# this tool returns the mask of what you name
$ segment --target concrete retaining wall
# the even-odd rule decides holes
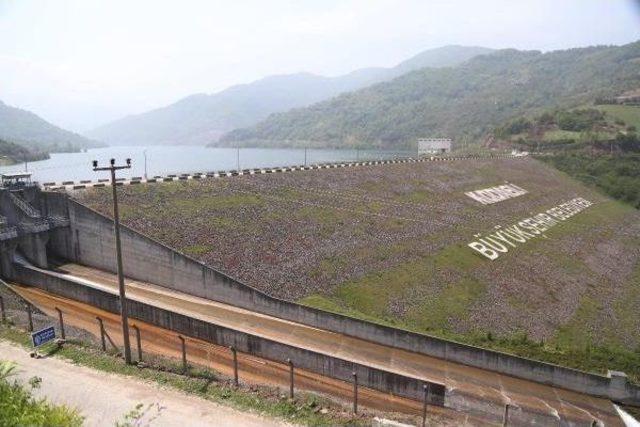
[[[640,406],[640,388],[620,380],[514,356],[359,320],[303,306],[271,297],[205,265],[173,250],[139,233],[125,227],[122,231],[124,269],[127,276],[137,280],[145,281],[201,297],[230,304],[258,312],[379,343],[521,378]],[[88,266],[115,272],[115,255],[113,231],[113,223],[110,219],[75,201],[68,199],[68,209],[71,226],[64,232],[60,230],[54,232],[50,244],[52,250],[60,256]],[[60,193],[49,197],[67,197]]]
[[[353,372],[357,373],[358,383],[362,386],[416,400],[422,400],[424,395],[423,385],[428,384],[430,392],[429,397],[430,404],[444,406],[445,387],[441,384],[431,383],[358,364],[334,357],[287,345],[192,318],[130,299],[128,305],[130,317],[188,336],[223,346],[234,346],[238,351],[277,362],[284,362],[289,358],[293,361],[296,367],[339,380],[351,381]],[[18,282],[26,283],[54,294],[89,304],[113,313],[119,313],[119,304],[117,295],[113,294],[20,265],[15,265],[15,278]]]

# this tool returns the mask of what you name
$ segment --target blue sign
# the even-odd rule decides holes
[[[55,330],[53,326],[51,326],[46,328],[39,331],[33,332],[31,335],[33,346],[37,347],[55,339]]]

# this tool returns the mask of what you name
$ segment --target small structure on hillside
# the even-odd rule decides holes
[[[418,138],[418,155],[431,154],[435,154],[446,153],[451,151],[452,143],[452,138]]]

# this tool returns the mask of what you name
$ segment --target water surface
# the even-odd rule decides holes
[[[301,165],[305,163],[305,149],[227,148],[208,148],[200,146],[157,146],[141,147],[114,146],[102,148],[92,149],[82,153],[52,153],[50,159],[36,162],[28,162],[26,169],[33,174],[33,179],[39,182],[52,182],[90,180],[107,177],[108,172],[93,172],[92,161],[97,159],[100,165],[107,165],[110,158],[115,158],[118,164],[124,164],[126,158],[132,158],[132,169],[117,172],[119,177],[143,177],[145,173],[145,152],[148,176],[225,170],[266,167]],[[367,150],[308,149],[306,153],[307,164],[327,162],[384,159],[404,157],[415,154],[411,152]],[[0,167],[0,173],[25,171],[25,164]]]

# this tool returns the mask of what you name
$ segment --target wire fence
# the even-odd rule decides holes
[[[140,323],[132,319],[130,323],[132,359],[139,367],[156,369],[189,376],[200,375],[200,367],[213,370],[206,374],[208,378],[235,387],[252,388],[254,384],[264,384],[266,378],[271,386],[286,392],[289,399],[295,399],[298,393],[298,383],[305,385],[318,381],[317,375],[297,370],[295,361],[289,358],[279,362],[263,361],[249,354],[243,354],[233,347],[224,347],[204,342]],[[108,313],[85,318],[86,323],[81,329],[68,321],[70,315],[64,308],[54,307],[54,311],[48,314],[35,307],[0,281],[0,321],[5,325],[10,325],[29,332],[37,331],[54,326],[58,345],[77,344],[107,353],[118,357],[122,356],[119,316]],[[341,398],[349,400],[354,414],[358,414],[361,390],[357,375],[354,371],[351,376],[343,380]],[[364,388],[365,404],[369,407],[375,407],[375,392]],[[331,389],[327,382],[321,392],[331,396]],[[418,416],[418,407],[410,404],[411,412]],[[425,400],[423,418],[427,419],[427,405]],[[35,348],[32,355],[38,356]]]

